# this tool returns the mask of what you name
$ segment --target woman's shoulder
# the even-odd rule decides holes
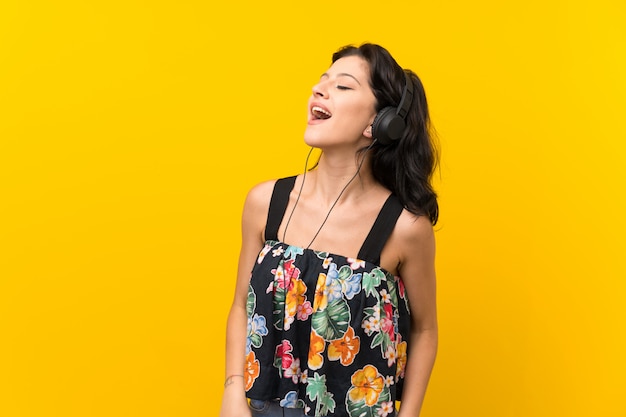
[[[279,179],[271,179],[259,183],[253,186],[248,192],[246,199],[246,207],[250,207],[256,211],[267,211],[273,193],[274,187],[276,183]]]
[[[431,257],[435,247],[434,232],[433,227],[428,217],[424,215],[417,215],[408,211],[405,207],[402,211],[396,222],[392,232],[381,255],[381,265],[394,274],[398,275],[407,273],[406,266],[416,262],[423,262],[423,259]]]
[[[266,221],[269,210],[270,201],[276,180],[267,180],[255,185],[248,191],[243,208],[242,225],[244,234],[250,233],[254,236],[260,236],[259,238],[263,240],[263,232],[265,228]]]
[[[394,237],[399,244],[399,247],[408,249],[411,253],[415,249],[428,247],[434,244],[434,231],[433,226],[427,215],[417,215],[404,209],[398,219],[393,233]]]
[[[255,185],[248,191],[247,198],[247,202],[256,206],[257,205],[265,203],[265,204],[269,204],[269,200],[271,197],[276,179],[264,181]]]

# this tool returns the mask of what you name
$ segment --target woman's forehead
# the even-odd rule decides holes
[[[325,74],[332,76],[345,75],[350,75],[360,81],[369,80],[369,66],[366,60],[358,56],[346,56],[348,57],[343,57],[334,62]]]

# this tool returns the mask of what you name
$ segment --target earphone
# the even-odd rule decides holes
[[[404,72],[406,82],[403,91],[399,105],[397,107],[389,106],[380,110],[376,116],[372,124],[372,137],[382,144],[388,145],[401,138],[405,128],[405,120],[413,99],[413,84],[408,73]]]

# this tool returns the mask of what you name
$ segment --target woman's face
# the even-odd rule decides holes
[[[375,108],[376,100],[369,84],[369,64],[359,56],[348,56],[339,59],[321,76],[320,80],[313,88],[313,93],[308,103],[308,121],[304,137],[306,143],[310,146],[325,148],[344,145],[356,145],[360,147],[371,140],[371,131],[370,126],[374,119],[376,114]]]

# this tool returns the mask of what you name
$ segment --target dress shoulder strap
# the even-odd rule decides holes
[[[380,211],[374,223],[359,252],[358,259],[370,262],[379,266],[381,252],[393,230],[398,219],[403,209],[402,205],[395,195],[391,194],[386,201]]]
[[[294,186],[296,178],[295,176],[284,178],[276,180],[270,202],[268,214],[265,231],[265,240],[278,240],[278,231],[288,205],[290,193]]]

